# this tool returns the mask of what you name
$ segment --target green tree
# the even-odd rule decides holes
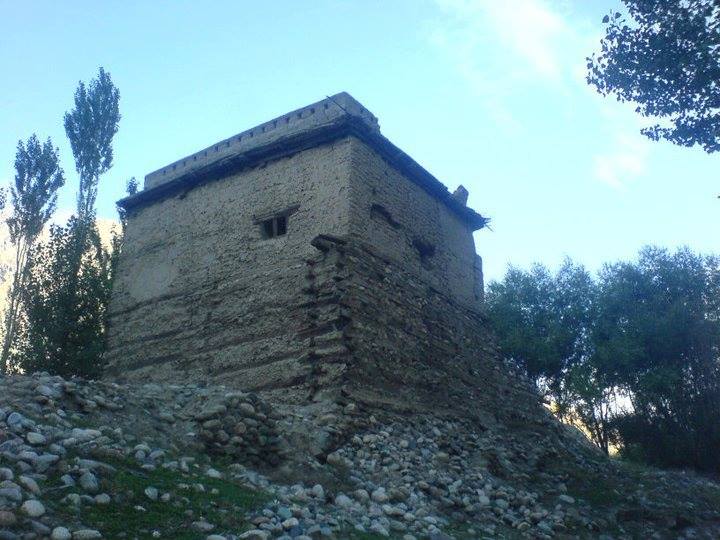
[[[94,219],[94,208],[100,176],[111,168],[113,157],[112,141],[117,131],[120,118],[119,107],[119,91],[114,85],[109,74],[101,66],[97,79],[93,79],[87,87],[84,82],[80,81],[74,96],[75,107],[64,116],[65,131],[70,141],[80,182],[77,197],[77,215],[80,220]]]
[[[34,133],[25,143],[18,141],[15,163],[15,173],[14,182],[10,189],[12,205],[12,214],[6,221],[15,253],[12,282],[8,294],[8,303],[5,313],[3,343],[0,355],[0,369],[4,372],[9,371],[9,357],[11,348],[15,341],[15,337],[28,268],[28,254],[55,210],[58,190],[64,183],[63,171],[59,164],[58,151],[49,139],[42,145]]]
[[[720,474],[720,283],[720,257],[698,255],[685,248],[673,253],[649,246],[641,250],[638,260],[606,265],[594,280],[580,267],[567,262],[555,276],[537,264],[529,272],[511,268],[502,282],[489,284],[488,313],[497,332],[503,355],[523,367],[555,405],[555,413],[564,421],[582,426],[595,444],[608,453],[611,444],[652,464],[669,467],[691,467]]]
[[[119,203],[116,207],[119,217],[122,231],[122,235],[124,235],[127,224],[127,212]],[[126,190],[127,196],[131,196],[136,194],[138,190],[138,185],[137,181],[135,177],[131,177],[126,184]],[[117,245],[120,246],[121,242]]]
[[[596,313],[597,284],[586,270],[568,259],[554,275],[544,266],[535,263],[528,272],[511,266],[502,282],[494,282],[489,285],[487,297],[487,310],[499,339],[500,348],[504,358],[518,365],[535,383],[558,417],[564,422],[582,427],[596,445],[608,454],[612,437],[612,420],[617,390],[609,385],[593,363],[593,350],[592,336]]]
[[[685,247],[672,254],[665,250],[648,247],[641,251],[638,261],[609,265],[601,272],[598,316],[593,340],[596,348],[595,365],[611,383],[627,390],[632,406],[628,412],[619,415],[613,420],[621,445],[651,463],[662,466],[687,467],[720,473],[720,330],[720,258],[695,254]]]
[[[613,422],[618,412],[621,408],[618,402],[623,394],[617,386],[612,385],[595,363],[595,356],[586,356],[583,361],[570,366],[563,376],[563,393],[561,405],[557,411],[558,416],[564,421],[585,430],[591,441],[608,455],[612,443],[617,441]]]
[[[23,343],[13,360],[27,372],[42,370],[65,376],[79,375],[88,378],[98,377],[103,369],[100,359],[104,349],[105,315],[111,291],[115,255],[103,246],[96,226],[73,216],[65,227],[52,226],[49,241],[39,244],[30,254],[30,266],[23,295],[24,317],[19,333]]]
[[[17,353],[17,362],[27,371],[41,369],[65,375],[96,376],[102,369],[101,360],[105,337],[104,316],[109,297],[116,251],[107,250],[102,245],[95,221],[95,203],[100,176],[110,169],[113,157],[112,142],[119,123],[119,93],[107,72],[100,68],[98,77],[86,85],[81,81],[75,93],[74,108],[65,115],[65,128],[72,147],[79,179],[77,198],[77,213],[66,226],[53,228],[49,242],[39,246],[32,252],[23,319],[23,349]],[[112,243],[118,248],[120,240],[116,237]]]
[[[605,34],[601,42],[601,51],[588,58],[588,70],[587,81],[603,95],[614,94],[619,101],[635,103],[637,112],[643,116],[659,119],[658,123],[642,130],[645,135],[654,140],[665,139],[682,146],[701,145],[706,152],[720,151],[720,8],[717,0],[623,0],[628,16],[615,12],[604,18]]]
[[[581,361],[588,353],[588,327],[592,319],[593,299],[594,292],[592,278],[584,268],[567,259],[554,277],[544,266],[536,264],[528,272],[511,266],[502,282],[489,283],[485,306],[498,335],[500,348],[505,357],[519,366],[536,385],[543,394],[562,408],[564,404],[563,378],[569,367]]]

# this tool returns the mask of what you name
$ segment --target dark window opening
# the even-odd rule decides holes
[[[388,210],[384,207],[380,205],[376,204],[372,204],[370,208],[370,213],[372,217],[376,217],[382,219],[388,223],[392,228],[397,229],[402,228],[401,224],[394,220],[394,219]]]
[[[428,268],[431,262],[432,258],[435,255],[436,249],[434,245],[430,243],[419,238],[415,238],[412,242],[413,247],[416,249],[419,255],[422,266]]]
[[[273,238],[287,234],[287,216],[277,216],[270,219],[265,220],[261,222],[261,228],[264,238]]]

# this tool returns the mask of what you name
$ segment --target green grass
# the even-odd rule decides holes
[[[344,530],[341,537],[348,540],[399,540],[402,536],[392,536],[387,537],[374,533],[365,532],[361,532],[354,530]]]
[[[559,476],[564,476],[568,495],[581,500],[595,507],[608,507],[623,501],[625,497],[622,486],[617,479],[602,472],[576,466],[575,463],[553,462],[548,464],[547,472]],[[557,502],[558,494],[552,494],[541,497],[542,502],[549,506],[554,506]]]
[[[698,489],[699,494],[702,499],[706,502],[710,509],[716,509],[720,508],[720,487],[710,486],[705,486]]]
[[[585,474],[580,471],[573,471],[575,474],[570,475],[567,482],[568,493],[576,499],[581,499],[595,507],[605,507],[614,505],[622,501],[624,497],[622,493],[619,492],[617,483],[611,481],[599,474]]]
[[[214,533],[231,532],[235,533],[249,528],[245,518],[247,512],[262,505],[270,499],[267,494],[249,489],[228,480],[192,476],[166,469],[143,470],[130,460],[104,460],[117,468],[117,473],[102,479],[101,491],[112,495],[113,501],[108,505],[84,505],[80,510],[68,506],[58,507],[57,511],[77,520],[87,527],[101,531],[105,538],[150,539],[154,530],[159,530],[163,538],[171,538],[180,540],[203,539],[209,534],[192,530],[190,526],[193,521],[205,520],[215,525]],[[172,496],[169,502],[151,501],[143,491],[150,486],[157,488],[159,493],[170,492]],[[196,490],[194,484],[203,484],[205,491]],[[177,484],[187,484],[191,489],[180,489]],[[146,511],[138,510],[138,506]]]
[[[458,540],[463,540],[473,538],[473,539],[478,537],[469,534],[467,530],[473,528],[472,526],[466,523],[452,523],[447,527],[442,530],[447,534],[452,536]]]

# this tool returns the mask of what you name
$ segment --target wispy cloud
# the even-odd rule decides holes
[[[549,5],[540,0],[514,0],[502,2],[492,1],[464,0],[470,12],[475,11],[481,17],[486,17],[499,41],[538,75],[544,78],[556,80],[561,74],[561,58],[559,52],[560,44],[569,32],[562,17],[551,9]]]
[[[598,154],[594,157],[593,168],[594,178],[616,189],[625,189],[627,185],[645,172],[650,143],[640,134],[630,134],[622,132],[616,136],[612,147],[609,151]]]
[[[587,160],[588,176],[617,189],[623,189],[645,172],[649,153],[649,143],[640,133],[636,114],[625,105],[600,97],[586,83],[585,56],[597,47],[603,30],[573,10],[573,6],[565,0],[435,0],[443,15],[437,20],[430,38],[443,51],[477,96],[488,117],[502,130],[514,132],[524,125],[521,118],[515,118],[516,103],[543,99],[552,94],[564,96],[564,109],[557,111],[558,129],[562,129],[562,121],[597,123],[593,128],[602,142],[595,153],[590,151],[581,158]]]
[[[613,99],[601,98],[596,93],[584,94],[590,98],[598,117],[599,126],[603,134],[599,137],[598,148],[592,160],[592,174],[594,179],[620,191],[627,189],[633,182],[645,174],[648,162],[651,158],[652,144],[641,132],[645,120],[636,114],[631,105],[619,103]],[[582,88],[588,89],[587,85]]]
[[[444,16],[434,23],[430,38],[432,42],[447,54],[448,58],[482,101],[490,117],[505,129],[519,126],[513,115],[507,97],[517,92],[519,88],[535,85],[539,82],[559,86],[572,75],[562,54],[574,38],[573,31],[555,7],[545,0],[436,0]]]
[[[435,28],[432,36],[435,43],[443,46],[456,55],[459,64],[492,76],[488,71],[498,69],[516,76],[531,76],[556,81],[564,72],[562,53],[568,39],[573,39],[573,33],[558,10],[545,0],[435,0],[446,16]]]

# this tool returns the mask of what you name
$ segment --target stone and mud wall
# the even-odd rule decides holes
[[[398,408],[471,406],[478,401],[498,404],[510,393],[527,394],[503,372],[481,311],[482,279],[471,231],[446,205],[408,179],[360,140],[351,136],[266,163],[132,211],[110,312],[109,375],[119,380],[214,381],[292,401],[325,397],[346,398]],[[260,222],[268,216],[288,214],[288,234],[264,239]]]
[[[347,139],[305,151],[193,189],[132,211],[109,314],[109,374],[113,378],[135,380],[233,380],[243,387],[256,389],[288,386],[305,372],[298,362],[306,351],[302,330],[306,324],[306,260],[318,251],[310,244],[314,237],[327,231],[346,232],[348,227],[347,197],[350,148]],[[269,239],[263,238],[260,221],[266,217],[288,212],[288,234]]]
[[[308,265],[315,278],[314,289],[323,309],[314,320],[315,331],[308,361],[312,364],[313,393],[320,395],[334,393],[338,398],[399,411],[423,410],[458,413],[490,423],[509,419],[536,420],[539,409],[535,392],[528,384],[515,377],[501,362],[486,320],[480,311],[464,306],[430,285],[417,274],[380,253],[373,246],[347,238],[321,236],[312,241],[321,253]],[[493,411],[495,418],[487,418],[487,411]]]
[[[379,254],[393,261],[404,270],[417,274],[420,279],[457,302],[472,309],[478,309],[482,296],[482,284],[476,276],[477,259],[472,231],[442,202],[405,177],[395,168],[385,161],[365,143],[353,138],[350,190],[350,236],[374,247]]]

